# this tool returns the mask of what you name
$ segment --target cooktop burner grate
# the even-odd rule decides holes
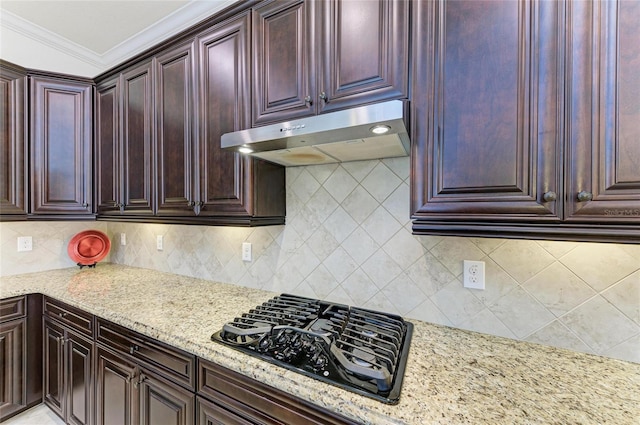
[[[315,378],[390,404],[397,403],[408,355],[413,325],[396,315],[286,294],[282,294],[271,299],[225,324],[221,330],[212,335],[212,339],[254,356]]]

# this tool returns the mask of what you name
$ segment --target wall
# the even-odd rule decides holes
[[[90,229],[98,230],[107,233],[107,224],[103,222],[89,221],[69,222],[0,222],[0,276],[4,276],[71,267],[76,264],[67,255],[67,246],[72,237],[79,232]],[[17,240],[18,236],[32,236],[33,250],[26,252],[17,252]],[[110,261],[110,254],[103,260]]]
[[[640,362],[640,245],[626,245],[447,237],[412,236],[409,216],[409,158],[291,168],[287,169],[287,225],[249,229],[220,227],[109,223],[106,230],[112,240],[111,262],[153,269],[280,292],[288,292],[401,314],[406,317],[512,338]],[[461,282],[463,259],[486,261],[487,289],[483,291],[464,289]],[[251,263],[241,261],[241,244],[244,240],[252,243],[254,259]],[[4,222],[1,226],[3,267],[6,249],[16,241],[5,241],[5,229],[19,225]],[[157,251],[155,241],[158,234],[164,235],[164,251]],[[127,246],[119,245],[119,233],[126,233]]]

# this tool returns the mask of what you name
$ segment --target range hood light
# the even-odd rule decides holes
[[[390,131],[391,129],[392,128],[386,125],[377,125],[372,127],[371,126],[370,131],[373,133],[379,135],[384,134]]]
[[[238,149],[238,150],[240,153],[247,154],[253,153],[253,150],[251,148],[244,146],[243,146]]]

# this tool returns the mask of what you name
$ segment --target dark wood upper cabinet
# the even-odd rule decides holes
[[[253,126],[293,119],[378,101],[408,97],[409,2],[404,0],[333,0],[320,2],[295,0],[266,2],[253,9],[254,101],[252,122]]]
[[[36,215],[65,215],[66,219],[76,216],[85,218],[92,214],[92,159],[93,87],[91,83],[38,75],[30,76],[30,99],[31,117],[30,128],[31,150],[30,154],[31,198],[30,213]]]
[[[96,108],[97,194],[100,206],[98,211],[101,218],[143,221],[229,225],[250,225],[283,224],[285,214],[285,188],[283,167],[230,152],[222,151],[220,147],[221,134],[250,127],[251,114],[250,59],[250,11],[246,10],[230,19],[203,30],[192,39],[174,45],[142,64],[100,81],[97,86]]]
[[[221,150],[220,141],[222,134],[250,127],[250,50],[249,46],[250,22],[249,14],[245,13],[235,18],[216,26],[198,37],[198,45],[200,69],[199,91],[200,111],[200,217],[226,216],[231,224],[235,217],[239,220],[246,218],[254,221],[275,220],[282,224],[285,215],[284,171],[282,167],[235,153]]]
[[[195,130],[196,119],[195,102],[195,84],[194,41],[173,48],[156,58],[155,104],[156,128],[157,206],[156,215],[195,215],[195,184],[197,180],[197,169],[194,162],[196,157]]]
[[[154,150],[153,143],[154,138],[153,119],[153,83],[152,60],[122,72],[122,115],[121,119],[122,143],[122,209],[124,214],[149,215],[154,214],[154,191],[155,171],[153,165]]]
[[[416,61],[413,69],[415,81],[412,99],[413,165],[416,173],[412,211],[417,219],[492,219],[499,216],[507,220],[529,218],[558,220],[557,202],[543,200],[544,193],[559,191],[561,165],[556,159],[560,154],[559,112],[558,61],[558,2],[549,2],[439,1],[435,2],[420,2],[416,5],[421,27],[416,27]]]
[[[152,138],[154,133],[152,100],[153,96],[152,61],[136,65],[113,77],[98,84],[96,88],[96,126],[95,139],[96,153],[95,170],[97,211],[100,216],[148,216],[154,214],[154,185],[152,179],[154,175]]]
[[[0,218],[4,220],[25,218],[27,209],[25,190],[27,186],[25,170],[26,146],[26,92],[27,77],[25,70],[0,61]]]
[[[640,3],[631,1],[576,2],[568,2],[569,37],[567,46],[568,58],[568,70],[567,91],[569,96],[567,107],[569,121],[567,127],[568,148],[566,161],[567,171],[567,187],[565,213],[567,220],[574,222],[584,221],[594,223],[633,223],[640,226],[640,45],[638,37],[640,30]]]
[[[254,9],[252,17],[253,41],[253,125],[289,120],[315,114],[317,109],[315,51],[314,46],[315,2],[299,0],[267,2]]]
[[[122,196],[121,167],[122,161],[120,156],[122,151],[120,129],[120,95],[121,81],[118,77],[111,80],[104,82],[96,87],[96,121],[95,150],[96,156],[95,167],[96,201],[98,214],[107,214],[120,213],[120,205],[123,201]]]
[[[640,87],[640,50],[631,39],[638,29],[639,8],[624,2],[521,2],[465,1],[428,1],[414,3],[411,124],[412,150],[412,187],[411,206],[414,233],[609,241],[640,241],[640,171],[640,149],[635,136],[640,129],[638,91]],[[636,226],[619,227],[625,222]]]
[[[319,80],[318,107],[320,112],[326,112],[367,103],[407,97],[408,93],[409,38],[410,2],[403,0],[335,0],[329,1],[317,2],[323,10],[319,15],[320,53],[318,57]],[[323,91],[327,100],[319,99]]]

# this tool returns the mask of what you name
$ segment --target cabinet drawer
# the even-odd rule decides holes
[[[25,316],[26,314],[26,295],[17,297],[5,299],[0,300],[0,321],[6,321]]]
[[[148,337],[114,324],[103,319],[97,318],[97,341],[104,344],[114,350],[127,355],[143,365],[163,373],[169,378],[191,389],[195,389],[195,356]]]
[[[46,297],[45,298],[43,308],[44,315],[54,319],[91,338],[93,338],[94,325],[93,320],[93,316],[89,313],[56,300]]]
[[[271,424],[280,424],[284,423],[292,425],[303,424],[326,424],[341,425],[358,423],[279,390],[235,372],[205,360],[199,359],[198,372],[198,393],[218,405],[247,419],[252,423]]]

